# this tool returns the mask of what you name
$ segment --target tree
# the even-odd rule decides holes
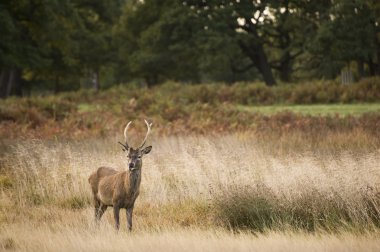
[[[242,52],[233,37],[232,37],[227,34],[222,34],[217,31],[210,29],[206,26],[199,33],[197,37],[197,49],[199,56],[198,60],[199,64],[199,69],[202,81],[220,81],[230,83],[241,81],[251,80],[259,74],[250,66],[250,61]],[[247,65],[249,69],[243,67]]]
[[[268,57],[265,51],[264,46],[266,42],[262,33],[268,25],[272,22],[265,11],[266,4],[259,1],[241,1],[237,2],[233,1],[222,1],[212,0],[210,1],[187,1],[187,5],[197,13],[199,17],[203,19],[205,25],[216,31],[227,33],[234,38],[234,40],[242,51],[251,61],[251,66],[254,66],[261,74],[264,80],[267,85],[275,85],[276,83],[270,66]],[[250,67],[243,67],[248,69]]]
[[[318,68],[321,77],[335,78],[340,72],[343,67],[349,66],[351,62],[355,62],[358,67],[358,72],[360,76],[364,76],[364,64],[368,64],[371,70],[372,60],[376,50],[377,35],[375,21],[375,14],[372,7],[367,1],[361,0],[351,1],[347,0],[334,1],[334,4],[329,7],[327,18],[321,21],[315,38],[310,45],[310,51],[314,57],[314,67]]]
[[[103,0],[91,1],[83,0],[60,1],[56,0],[21,0],[17,1],[3,1],[0,5],[0,30],[2,37],[0,44],[0,94],[2,98],[11,95],[21,95],[23,90],[37,83],[40,88],[51,88],[54,82],[53,88],[56,93],[64,88],[79,88],[79,78],[89,72],[94,76],[94,86],[96,90],[100,88],[99,74],[102,67],[111,64],[116,57],[115,50],[112,46],[112,29],[119,17],[121,6],[125,1],[120,0],[111,2]]]
[[[73,40],[78,42],[76,54],[78,60],[82,66],[83,74],[87,74],[91,75],[94,89],[99,91],[100,87],[100,76],[101,68],[114,62],[116,62],[116,50],[113,46],[113,35],[112,30],[118,19],[121,14],[121,9],[124,1],[120,0],[113,1],[97,0],[87,1],[89,0],[75,0],[74,5],[78,18],[77,28],[73,35]]]
[[[35,17],[41,17],[45,12],[41,7],[41,3],[36,1],[24,1],[6,1],[1,4],[0,9],[0,26],[2,37],[0,44],[0,67],[1,71],[0,82],[0,97],[5,98],[10,95],[21,95],[23,82],[22,77],[23,68],[30,66],[35,67],[42,67],[49,63],[44,57],[43,49],[35,42],[39,38],[39,34],[32,34],[32,30],[39,26],[43,27],[38,18]]]
[[[369,74],[372,76],[376,75],[380,75],[380,2],[376,0],[368,0],[363,2],[370,8],[371,15],[370,22],[372,26],[372,28],[374,32],[372,39],[374,44],[374,50],[371,55],[370,55],[366,61],[368,65],[369,70]]]
[[[3,3],[0,9],[1,32],[4,38],[0,41],[1,96],[4,98],[10,95],[22,95],[22,92],[30,88],[30,83],[38,81],[40,83],[46,81],[51,82],[56,79],[56,89],[58,90],[58,83],[59,77],[70,75],[69,69],[75,69],[73,66],[75,62],[72,51],[73,45],[70,34],[74,26],[72,20],[74,11],[71,4],[67,2],[40,0],[25,1],[21,0],[19,1],[8,1]]]
[[[216,0],[206,1],[192,1],[190,0],[185,2],[193,12],[194,10],[207,26],[223,34],[227,34],[232,37],[241,50],[251,61],[249,65],[243,67],[244,70],[254,66],[262,76],[267,85],[275,85],[276,83],[272,69],[277,69],[280,73],[281,80],[289,81],[293,60],[302,53],[302,47],[297,50],[293,49],[302,42],[299,34],[296,41],[296,35],[299,30],[298,28],[305,27],[300,25],[296,15],[297,1],[220,1]],[[267,53],[272,50],[277,50],[277,53]]]
[[[142,78],[149,85],[153,85],[167,79],[171,79],[181,81],[195,81],[199,80],[199,76],[197,60],[198,54],[196,50],[195,33],[197,24],[195,19],[189,13],[178,1],[172,0],[165,1],[149,0],[143,1],[133,1],[126,4],[124,11],[117,28],[116,37],[120,49],[121,61],[129,73],[129,78]]]

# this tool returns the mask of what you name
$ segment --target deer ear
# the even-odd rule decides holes
[[[140,152],[143,154],[147,154],[151,151],[152,147],[153,146],[149,146],[145,148]]]

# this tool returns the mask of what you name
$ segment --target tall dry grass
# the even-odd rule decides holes
[[[357,154],[342,149],[329,153],[314,152],[309,149],[305,152],[275,152],[275,156],[268,152],[269,147],[263,148],[255,139],[248,136],[231,135],[217,138],[205,137],[168,137],[155,139],[153,152],[144,159],[143,172],[143,181],[138,205],[155,207],[170,204],[197,202],[202,210],[212,212],[218,208],[222,210],[239,206],[241,199],[243,205],[256,202],[267,215],[269,210],[274,214],[307,207],[310,212],[302,213],[310,217],[324,219],[331,209],[344,212],[345,220],[357,224],[377,224],[378,217],[374,215],[378,209],[378,201],[380,181],[380,157],[377,150]],[[2,171],[8,179],[9,189],[3,189],[3,193],[10,202],[18,206],[39,205],[60,205],[75,208],[87,207],[91,200],[91,194],[87,179],[90,173],[100,166],[110,166],[122,170],[126,165],[127,159],[114,140],[105,140],[96,139],[80,142],[44,141],[35,140],[18,142],[8,147],[1,159]],[[372,204],[373,212],[367,212]],[[297,218],[302,218],[294,212]]]
[[[115,234],[112,230],[113,221],[111,211],[107,212],[98,232],[93,222],[93,210],[91,204],[91,194],[87,179],[90,173],[100,166],[110,166],[122,170],[126,165],[126,156],[117,144],[117,139],[95,139],[83,141],[37,140],[3,142],[1,147],[0,166],[0,246],[33,251],[54,250],[61,246],[67,250],[74,247],[84,250],[101,250],[109,245],[113,251],[130,243],[132,248],[146,249],[167,247],[173,250],[184,248],[202,248],[206,251],[221,248],[247,250],[265,248],[271,249],[270,243],[276,240],[274,250],[294,246],[300,250],[307,248],[346,250],[349,243],[358,251],[364,247],[374,250],[378,249],[380,217],[380,156],[378,150],[369,148],[357,152],[339,145],[331,152],[315,151],[299,139],[300,145],[296,151],[283,150],[273,141],[264,142],[251,135],[236,134],[216,137],[159,137],[152,140],[153,151],[144,158],[141,193],[136,203],[134,219],[136,233],[126,240],[125,228],[123,224],[121,234]],[[245,232],[253,232],[262,234],[254,237]],[[234,233],[244,231],[242,235],[228,233],[227,229]],[[357,235],[358,240],[350,240]],[[326,238],[327,244],[320,241]],[[121,223],[125,223],[124,215]]]
[[[73,229],[72,227],[60,226],[54,230],[50,227],[36,228],[28,224],[21,227],[14,226],[5,230],[0,229],[4,238],[0,242],[0,249],[5,249],[21,251],[132,251],[228,251],[332,251],[363,251],[374,252],[380,250],[380,239],[378,233],[369,233],[359,236],[350,233],[332,234],[317,234],[295,233],[291,232],[285,233],[271,232],[255,236],[248,233],[232,234],[225,231],[217,230],[207,231],[194,229],[190,230],[175,230],[159,232],[136,232],[132,234],[118,233],[108,227],[98,229],[90,228]]]

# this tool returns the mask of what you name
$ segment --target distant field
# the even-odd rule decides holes
[[[241,132],[253,132],[257,135],[268,136],[301,133],[309,137],[325,135],[335,132],[366,135],[363,139],[380,139],[378,122],[380,121],[380,79],[369,79],[351,86],[343,86],[337,83],[324,83],[320,82],[281,86],[270,88],[260,84],[250,83],[239,83],[235,85],[212,84],[192,85],[183,85],[179,83],[168,83],[148,89],[122,85],[98,92],[88,90],[45,96],[35,96],[0,100],[0,138],[11,139],[20,137],[53,138],[60,137],[72,139],[113,135],[121,131],[127,121],[138,119],[141,123],[144,117],[155,124],[155,135],[210,134]]]
[[[298,114],[302,115],[321,116],[329,116],[338,114],[342,116],[352,115],[355,116],[359,116],[365,113],[380,113],[380,103],[371,104],[367,103],[368,104],[319,104],[307,105],[309,104],[301,105],[286,105],[282,104],[257,106],[236,105],[239,111],[247,112],[260,113],[266,115],[272,115],[281,112],[287,111]],[[102,111],[103,107],[98,104],[88,104],[82,103],[77,105],[78,112],[89,112]]]
[[[294,113],[303,115],[320,116],[329,116],[338,114],[342,116],[352,115],[355,116],[359,116],[365,113],[380,113],[380,103],[374,104],[325,104],[303,105],[279,105],[257,106],[245,106],[239,105],[238,108],[240,111],[258,113],[269,115],[275,114],[279,112],[289,111]]]

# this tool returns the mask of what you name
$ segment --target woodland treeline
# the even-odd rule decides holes
[[[380,75],[380,0],[254,0],[111,0],[2,0],[0,6],[0,96],[4,98],[13,95],[28,95],[33,92],[57,92],[89,87],[99,89],[122,83],[132,83],[151,86],[170,80],[187,83],[213,82],[262,81],[268,85],[312,79],[335,79],[344,71],[351,71],[357,80],[364,76]]]

